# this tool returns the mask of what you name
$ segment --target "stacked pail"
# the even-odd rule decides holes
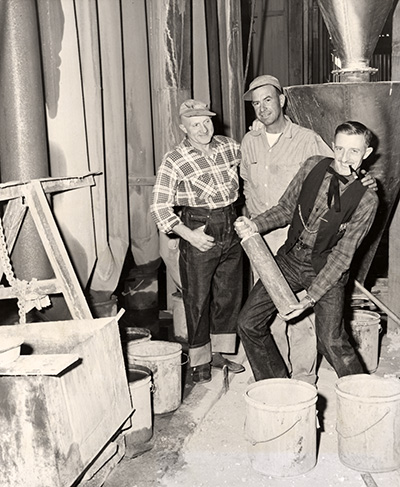
[[[181,403],[182,391],[182,346],[180,343],[161,341],[155,340],[132,344],[129,349],[129,366],[138,365],[148,367],[152,372],[154,388],[153,401],[154,414],[162,414],[171,412],[177,409]]]
[[[145,342],[151,340],[151,332],[147,328],[133,327],[126,327],[124,330],[124,335],[122,339],[124,346],[123,346],[126,359],[128,365],[128,369],[132,366],[136,366],[136,362],[132,358],[132,349],[136,344]]]
[[[128,432],[135,434],[135,443],[143,443],[148,441],[152,438],[153,432],[152,428],[153,424],[152,418],[151,395],[152,383],[151,370],[146,367],[138,365],[129,368],[128,375],[129,388],[134,412],[131,418],[131,427]]]

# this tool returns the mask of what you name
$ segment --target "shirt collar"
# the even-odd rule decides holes
[[[351,174],[347,176],[343,176],[351,183],[354,182],[357,178],[352,174]],[[330,175],[327,171],[325,174],[325,178],[331,177],[330,176]],[[333,169],[333,162],[334,162],[332,159],[332,163],[330,165]]]
[[[193,146],[189,140],[187,136],[185,136],[181,143],[183,147],[185,147],[189,152],[193,151],[197,154],[199,154],[203,155],[203,152]],[[215,152],[218,147],[221,143],[221,142],[216,139],[215,135],[213,135],[213,137],[210,143],[210,148]]]

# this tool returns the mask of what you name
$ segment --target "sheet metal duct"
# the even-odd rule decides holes
[[[339,79],[346,82],[298,86],[293,86],[285,89],[288,100],[288,115],[299,124],[314,130],[322,136],[328,144],[331,144],[336,126],[348,120],[356,120],[362,122],[372,130],[376,138],[374,153],[365,161],[364,166],[378,179],[380,204],[373,227],[358,252],[354,264],[355,277],[362,283],[365,279],[398,196],[400,176],[400,138],[397,133],[400,120],[400,82],[368,82],[371,72],[369,61],[387,17],[393,5],[393,0],[319,0],[318,3],[335,47],[342,64]]]
[[[378,179],[380,203],[377,216],[372,229],[363,243],[357,255],[358,266],[357,279],[362,283],[365,279],[398,195],[400,176],[400,138],[398,134],[398,128],[400,121],[400,82],[378,82],[374,83],[329,83],[325,84],[289,87],[285,90],[288,98],[289,116],[299,124],[314,130],[322,136],[327,143],[331,144],[336,126],[347,120],[356,120],[362,122],[371,129],[376,137],[374,153],[367,159],[362,167],[368,169],[374,177]]]
[[[318,0],[320,10],[341,63],[341,68],[336,71],[342,81],[370,81],[370,75],[377,71],[368,65],[378,41],[378,37],[382,30],[395,0]]]
[[[47,138],[44,110],[43,88],[37,18],[36,2],[32,0],[21,2],[2,0],[0,4],[1,35],[0,76],[0,142],[1,182],[30,180],[49,176],[48,165]],[[30,214],[27,213],[12,255],[12,262],[16,275],[20,279],[31,280],[32,278],[45,279],[52,275],[51,267]]]

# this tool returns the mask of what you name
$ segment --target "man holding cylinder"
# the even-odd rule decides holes
[[[287,321],[292,321],[314,307],[318,351],[326,358],[339,376],[364,372],[363,367],[349,341],[343,323],[344,290],[354,253],[371,227],[378,205],[378,199],[376,193],[362,185],[358,176],[361,164],[373,150],[370,146],[372,135],[368,128],[358,122],[347,122],[336,127],[333,145],[334,159],[321,156],[310,157],[302,166],[279,201],[277,205],[250,220],[245,217],[238,218],[235,224],[236,231],[242,239],[250,238],[256,232],[263,234],[290,224],[287,241],[278,251],[276,261],[294,293],[307,289],[307,294],[297,303],[290,304],[291,311],[282,317]],[[287,369],[271,335],[270,326],[277,309],[277,304],[273,302],[263,283],[259,280],[252,289],[239,317],[239,334],[256,380],[287,376]],[[288,326],[296,326],[294,321]]]

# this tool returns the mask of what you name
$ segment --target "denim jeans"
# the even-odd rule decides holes
[[[277,348],[270,331],[270,325],[276,313],[276,308],[260,280],[251,291],[238,319],[238,331],[254,375],[255,380],[288,376],[285,363]],[[343,322],[344,290],[348,275],[344,275],[341,280],[322,297],[315,305],[315,324],[318,352],[324,356],[334,369],[339,377],[352,374],[363,373],[363,368],[357,355],[350,343]],[[295,293],[310,286],[316,275],[311,264],[311,249],[299,249],[295,247],[287,254],[278,251],[276,261],[292,289]],[[296,326],[295,319],[287,326]],[[308,349],[303,351],[308,354]]]
[[[203,253],[184,239],[180,239],[180,253],[179,264],[184,305],[188,331],[188,338],[190,362],[192,367],[210,362],[212,352],[234,353],[236,345],[237,319],[241,305],[243,281],[243,253],[240,241],[234,229],[233,224],[237,217],[236,209],[231,205],[224,208],[213,210],[198,208],[187,207],[183,209],[181,219],[186,226],[192,229],[205,225],[204,231],[215,238],[215,247]]]

